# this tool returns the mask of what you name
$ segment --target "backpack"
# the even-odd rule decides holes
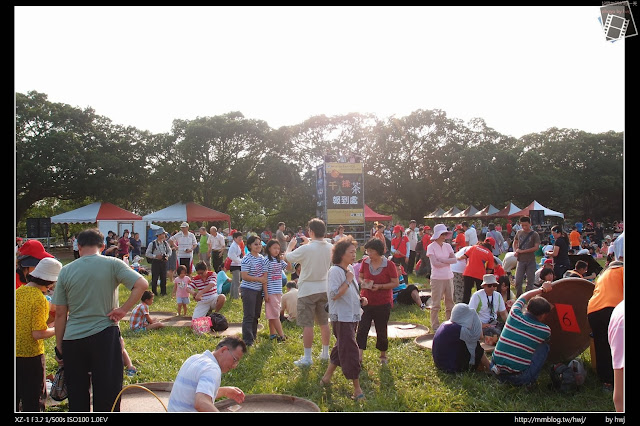
[[[152,249],[151,253],[154,254],[152,253],[156,250],[157,244],[156,245],[157,240],[154,240],[152,243]],[[146,261],[151,265],[154,259],[150,257],[145,256]],[[166,246],[167,242],[165,241],[162,242],[165,244],[165,248],[167,248]]]
[[[584,383],[586,376],[586,371],[582,362],[578,359],[575,359],[567,364],[557,363],[551,366],[550,373],[551,381],[553,388],[559,390],[564,393],[572,393],[577,391],[579,387]]]
[[[225,331],[229,325],[227,320],[225,316],[221,314],[216,312],[212,312],[209,316],[211,319],[211,330],[218,332]]]

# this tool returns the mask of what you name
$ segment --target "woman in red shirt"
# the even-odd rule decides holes
[[[492,273],[495,265],[494,258],[492,250],[495,245],[495,240],[489,236],[480,244],[470,247],[464,254],[467,258],[467,265],[463,273],[464,290],[463,297],[463,303],[469,304],[472,288],[475,284],[477,291],[481,289],[483,275]]]
[[[410,250],[409,245],[409,240],[407,236],[403,234],[403,226],[397,225],[393,228],[394,237],[391,242],[391,250],[393,257],[393,261],[394,263],[402,265],[404,270],[407,270],[407,262],[409,255]]]
[[[359,275],[362,286],[361,295],[368,300],[368,304],[362,307],[363,313],[359,324],[356,338],[360,351],[360,361],[362,361],[363,352],[366,348],[368,335],[372,320],[375,324],[376,334],[376,347],[380,352],[380,362],[385,365],[387,361],[386,353],[388,346],[387,327],[393,301],[393,288],[397,287],[399,283],[396,265],[384,258],[384,245],[379,239],[373,238],[364,245],[367,256],[362,262]]]

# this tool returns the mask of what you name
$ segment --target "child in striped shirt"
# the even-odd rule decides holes
[[[268,280],[267,281],[267,291],[268,299],[265,297],[265,315],[269,324],[270,340],[276,339],[279,343],[286,339],[282,328],[282,324],[280,320],[280,313],[282,293],[282,273],[287,267],[287,263],[281,259],[281,247],[277,240],[273,239],[267,242],[266,247],[266,251],[267,255],[265,259]]]
[[[242,338],[247,346],[252,346],[257,336],[257,329],[261,311],[263,298],[268,302],[269,296],[267,289],[267,274],[265,258],[261,255],[262,247],[262,243],[258,235],[252,235],[247,240],[247,246],[250,252],[242,258],[241,265],[241,275],[242,281],[240,285],[240,290],[242,297],[243,310],[242,333]]]

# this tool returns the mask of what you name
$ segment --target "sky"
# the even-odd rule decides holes
[[[46,94],[50,101],[91,109],[115,123],[157,133],[170,132],[173,119],[191,120],[239,111],[247,118],[264,120],[273,128],[298,124],[315,115],[337,116],[350,113],[375,114],[378,118],[403,117],[417,110],[443,109],[449,117],[466,121],[480,117],[494,130],[517,138],[554,127],[578,129],[594,133],[625,130],[625,44],[638,41],[635,36],[612,43],[605,39],[598,6],[534,7],[295,7],[221,6],[199,7],[123,6],[101,7],[22,6],[14,8],[15,91],[24,94],[33,90]]]

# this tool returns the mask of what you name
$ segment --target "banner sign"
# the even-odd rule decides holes
[[[359,162],[326,162],[324,166],[325,170],[324,176],[325,190],[324,188],[327,217],[327,224],[332,225],[337,225],[364,224],[365,220],[364,213],[363,163]]]

